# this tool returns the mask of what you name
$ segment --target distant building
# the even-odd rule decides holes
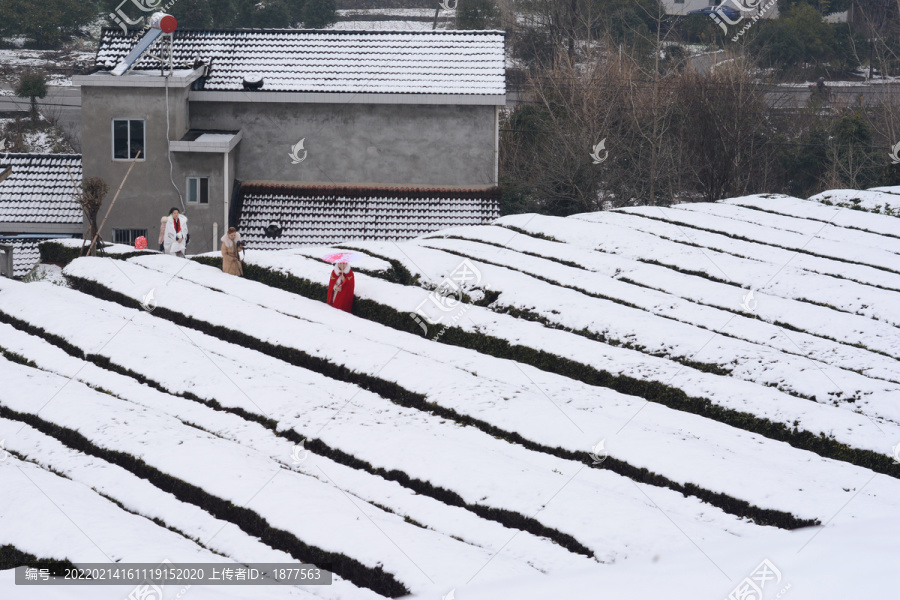
[[[733,0],[725,0],[721,1],[713,0],[684,0],[680,1],[674,0],[661,0],[667,14],[672,15],[686,15],[691,11],[717,7],[718,6],[740,10],[741,5]],[[764,11],[759,10],[770,2],[768,0],[759,0],[756,9],[751,11],[742,11],[742,19],[755,16],[757,14],[761,13],[761,18],[765,18],[770,19],[778,17],[778,12],[777,3],[773,3],[773,5]]]
[[[297,239],[321,239],[322,223],[331,220],[334,230],[352,236],[388,231],[378,207],[402,212],[393,229],[398,239],[450,226],[464,213],[466,223],[484,223],[498,216],[499,110],[506,102],[504,33],[495,31],[379,32],[280,30],[174,31],[172,76],[162,76],[157,58],[167,52],[161,37],[127,74],[118,77],[110,73],[140,39],[140,34],[104,29],[96,60],[97,72],[72,79],[82,89],[82,139],[85,177],[99,176],[115,189],[140,151],[140,155],[102,233],[105,240],[127,243],[144,234],[154,248],[161,216],[175,206],[190,218],[190,254],[212,250],[228,225],[240,225],[245,239],[285,243],[258,228],[283,215],[308,215],[303,207],[320,211],[317,219],[300,218],[280,228]],[[274,213],[244,188],[256,190],[281,184],[301,190],[283,197],[296,199],[297,206],[278,205]],[[360,207],[369,226],[361,230],[344,222],[348,214],[344,196]],[[400,197],[384,193],[384,188],[403,188]],[[305,200],[309,186],[320,190]]]
[[[83,213],[75,197],[75,186],[82,183],[82,156],[72,154],[0,154],[0,245],[11,245],[13,249],[13,276],[18,278],[27,274],[39,261],[38,244],[43,240],[58,238],[81,238],[83,231]]]

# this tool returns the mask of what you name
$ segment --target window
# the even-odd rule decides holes
[[[140,161],[146,158],[144,150],[145,128],[145,124],[144,120],[115,119],[112,123],[113,135],[112,134],[113,156],[113,160],[125,160],[134,159],[139,151],[141,152]]]
[[[204,205],[209,203],[208,177],[187,177],[187,203]]]
[[[137,238],[141,236],[147,237],[148,229],[117,229],[113,228],[113,243],[132,245]]]

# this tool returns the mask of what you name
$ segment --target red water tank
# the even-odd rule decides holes
[[[160,12],[155,12],[150,18],[150,27],[161,30],[166,34],[174,32],[177,27],[177,20],[171,15]]]

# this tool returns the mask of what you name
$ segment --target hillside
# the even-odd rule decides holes
[[[821,195],[842,203],[756,195],[719,202],[625,209],[560,218],[530,214],[505,216],[489,226],[451,228],[407,242],[348,242],[339,246],[358,253],[353,315],[323,303],[330,268],[320,258],[334,247],[246,253],[245,279],[222,274],[217,253],[188,260],[148,253],[72,259],[71,247],[45,242],[44,259],[63,264],[68,285],[0,280],[0,555],[7,569],[19,553],[71,562],[309,562],[336,573],[332,586],[167,588],[165,597],[375,599],[413,594],[421,598],[596,598],[599,590],[621,597],[725,598],[765,560],[778,571],[763,598],[888,598],[896,590],[900,494],[900,220],[881,209],[897,188],[886,188],[855,202],[847,189]],[[125,598],[122,586],[50,588],[14,586],[10,570],[0,572],[0,598]]]

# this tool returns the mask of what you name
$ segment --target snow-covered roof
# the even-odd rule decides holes
[[[257,249],[282,249],[311,244],[329,244],[353,239],[386,240],[408,239],[448,227],[485,224],[499,216],[499,194],[496,188],[464,190],[456,189],[372,188],[300,186],[260,184],[246,184],[241,189],[242,201],[240,232],[248,246]],[[277,223],[283,231],[279,237],[266,237],[265,230],[271,223]]]
[[[40,260],[40,255],[39,246],[41,242],[50,239],[55,239],[53,236],[45,237],[30,235],[14,236],[5,236],[0,233],[0,245],[13,245],[13,277],[19,278],[28,274]]]
[[[302,30],[238,30],[177,30],[174,34],[174,62],[176,67],[192,66],[198,56],[211,64],[201,89],[209,91],[242,91],[245,76],[261,76],[264,81],[261,91],[505,95],[504,33],[500,31],[458,31],[392,32]],[[140,33],[126,34],[119,29],[103,29],[96,59],[97,68],[112,70],[140,39]],[[159,51],[162,41],[157,41],[137,63],[135,69],[158,69],[158,61],[148,56]]]
[[[13,171],[0,182],[0,231],[12,231],[11,224],[44,224],[81,226],[83,213],[74,197],[73,181],[80,183],[82,179],[82,155],[70,154],[10,154],[0,156],[0,172],[10,166]]]

